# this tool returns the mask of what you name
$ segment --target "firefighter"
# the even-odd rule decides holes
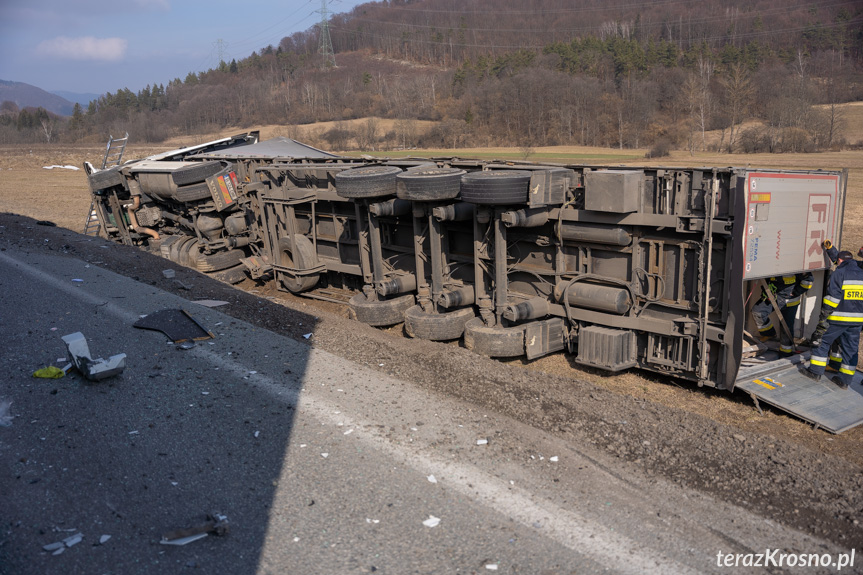
[[[782,316],[791,333],[794,333],[796,317],[800,302],[803,294],[813,286],[813,274],[809,272],[787,276],[773,277],[767,279],[767,286],[773,294]],[[773,307],[766,293],[762,293],[761,298],[753,307],[752,312],[762,340],[765,341],[776,335],[776,330],[770,317]],[[793,354],[793,336],[780,329],[780,357],[786,357]]]
[[[842,262],[831,275],[823,304],[829,308],[827,319],[828,327],[817,349],[812,351],[808,368],[802,368],[800,372],[817,382],[826,369],[828,362],[828,352],[833,342],[839,340],[839,354],[842,359],[838,374],[831,379],[842,389],[847,389],[855,373],[858,359],[858,350],[861,327],[863,327],[863,270],[854,259],[849,259]]]
[[[817,326],[807,343],[811,349],[817,348],[822,338],[828,327],[826,319],[829,314],[831,308],[827,306],[822,306]],[[835,246],[830,239],[823,241],[822,246],[826,255],[835,266],[841,265],[843,261],[854,259],[850,251],[844,250],[840,252]],[[838,342],[834,342],[833,348],[830,351],[830,363],[828,366],[828,371],[838,371],[841,360],[837,350]],[[829,282],[830,270],[826,278]]]

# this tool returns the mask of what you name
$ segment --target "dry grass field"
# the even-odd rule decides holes
[[[533,370],[567,374],[590,381],[619,393],[673,406],[709,417],[718,422],[772,436],[780,436],[828,453],[833,453],[863,465],[863,426],[835,437],[820,431],[814,431],[807,424],[769,409],[759,416],[746,397],[697,388],[648,374],[632,372],[614,375],[590,371],[577,367],[568,355],[557,354],[529,363],[518,360],[511,362]],[[59,168],[48,170],[44,166],[65,165],[81,167],[84,161],[100,162],[105,146],[42,145],[21,147],[0,147],[0,212],[10,212],[49,221],[80,233],[91,201],[83,169],[78,171]],[[815,154],[774,154],[740,155],[676,152],[659,160],[644,160],[645,150],[624,150],[578,147],[549,147],[530,150],[529,160],[596,165],[725,166],[795,169],[849,169],[844,235],[840,247],[856,252],[863,243],[863,151],[828,152]],[[514,148],[489,149],[413,150],[408,155],[419,156],[497,157],[515,160],[524,159],[525,151]],[[137,158],[185,145],[213,139],[208,136],[175,139],[162,146],[139,146],[131,144],[126,152],[126,158]],[[263,139],[288,134],[289,128],[281,126],[268,126],[261,129]],[[237,129],[224,131],[220,136],[244,131]],[[863,119],[863,105],[857,108]]]

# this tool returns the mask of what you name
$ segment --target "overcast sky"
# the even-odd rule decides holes
[[[217,67],[219,60],[219,39],[225,61],[244,58],[270,44],[276,46],[283,37],[311,27],[320,21],[321,0],[0,0],[0,80],[24,82],[46,90],[102,94],[127,87],[135,93],[149,84],[166,84],[174,78],[184,79],[190,71],[197,72]],[[327,0],[329,12],[346,12],[367,0]]]

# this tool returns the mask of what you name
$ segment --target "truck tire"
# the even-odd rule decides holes
[[[229,168],[228,162],[214,161],[204,161],[180,168],[172,172],[172,179],[177,186],[183,186],[196,183],[201,182],[218,173]]]
[[[290,236],[281,237],[278,242],[281,255],[282,266],[302,270],[314,268],[318,264],[314,245],[305,235],[295,234],[296,246],[292,244]],[[298,294],[309,290],[315,287],[319,281],[321,274],[291,277],[280,272],[282,286],[292,293]]]
[[[468,321],[465,326],[464,343],[466,348],[484,356],[493,357],[517,357],[525,354],[525,325],[506,328],[500,327],[487,327],[481,318],[475,318]]]
[[[518,170],[493,170],[487,171],[471,172],[463,176],[461,182],[461,199],[466,202],[485,205],[502,205],[521,204],[527,202],[531,175],[530,171]]]
[[[414,294],[410,294],[387,300],[368,301],[362,292],[349,299],[349,305],[352,318],[369,325],[379,327],[395,325],[404,321],[404,313],[415,304]]]
[[[397,197],[407,200],[422,201],[429,201],[446,200],[456,198],[460,192],[461,182],[461,177],[466,174],[465,170],[454,168],[425,167],[427,168],[414,168],[397,175]]]
[[[206,255],[201,252],[192,253],[190,259],[192,262],[192,266],[202,272],[212,272],[221,271],[240,264],[240,259],[247,256],[241,249],[228,249],[230,250],[219,251]]]
[[[245,265],[241,264],[221,271],[208,273],[208,276],[219,281],[233,285],[239,283],[245,279],[246,279],[246,269]]]
[[[349,198],[365,198],[389,196],[396,196],[396,178],[398,174],[403,173],[401,169],[395,166],[366,166],[368,167],[354,168],[340,172],[335,175],[336,192],[340,197]]]
[[[404,314],[405,331],[411,337],[434,341],[445,341],[458,339],[463,335],[466,323],[476,316],[472,308],[463,308],[444,313],[425,313],[420,306],[416,305],[407,310]]]
[[[98,191],[118,185],[122,185],[124,182],[124,176],[119,172],[120,166],[116,166],[111,168],[106,169],[95,172],[89,175],[89,181],[92,191]]]
[[[200,182],[198,183],[189,185],[179,186],[174,194],[172,194],[172,198],[179,202],[192,202],[212,198],[208,184],[205,182]]]

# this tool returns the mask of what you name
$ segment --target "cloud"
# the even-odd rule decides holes
[[[118,38],[106,38],[84,37],[72,38],[62,36],[41,42],[36,49],[37,54],[49,57],[72,60],[89,60],[114,62],[124,59],[128,43],[126,39]]]

